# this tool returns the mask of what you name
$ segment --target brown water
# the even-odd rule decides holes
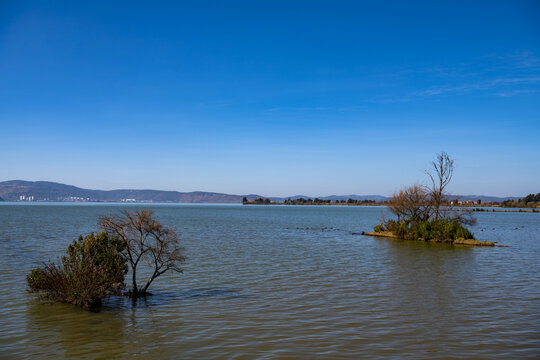
[[[137,207],[133,205],[24,205],[2,204],[0,208],[0,300],[0,358],[91,359],[125,358],[158,359],[196,358],[280,359],[293,358],[498,358],[540,358],[540,214],[522,213],[477,213],[478,225],[472,229],[480,240],[500,241],[511,248],[473,248],[369,238],[351,234],[372,229],[385,209],[378,207],[258,207],[195,205],[151,205],[162,222],[178,227],[188,258],[184,274],[160,277],[152,289],[157,295],[134,304],[122,297],[109,299],[101,313],[90,313],[69,305],[44,303],[25,291],[25,274],[42,261],[59,258],[72,238],[96,230],[97,216]]]

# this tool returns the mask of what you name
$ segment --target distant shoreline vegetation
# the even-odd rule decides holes
[[[518,201],[512,200],[507,200],[503,201],[501,205],[502,207],[513,208],[540,208],[540,193],[536,193],[538,194],[530,194],[521,199],[517,200]]]
[[[315,198],[316,199],[306,198],[287,199],[284,201],[274,201],[269,198],[261,197],[250,200],[244,197],[242,201],[242,205],[310,205],[333,206],[391,206],[389,201],[378,202],[374,200],[358,200],[350,198],[347,200],[331,200]],[[442,209],[452,208],[454,211],[477,212],[512,212],[535,213],[540,213],[536,208],[531,208],[531,202],[527,203],[530,210],[500,210],[504,208],[518,208],[516,207],[528,208],[524,206],[503,206],[499,203],[475,201],[444,200],[441,204]],[[513,203],[518,204],[524,204],[521,199],[517,201],[509,200]],[[540,203],[536,207],[540,208]]]
[[[247,205],[381,205],[383,206],[387,204],[384,202],[377,202],[374,200],[358,200],[350,198],[347,200],[328,200],[316,198],[315,199],[307,198],[299,198],[293,199],[289,198],[281,202],[272,201],[271,199],[262,197],[251,200],[249,200],[245,196],[242,201],[242,204]]]

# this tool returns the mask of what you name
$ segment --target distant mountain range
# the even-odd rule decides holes
[[[91,190],[54,182],[38,181],[34,182],[18,180],[0,182],[0,196],[6,201],[57,201],[80,202],[158,202],[185,203],[241,203],[244,196],[210,192],[184,192],[152,190],[135,190],[131,189],[109,190]]]
[[[254,194],[240,195],[198,191],[192,192],[123,189],[117,190],[91,190],[54,182],[40,181],[35,182],[18,180],[0,182],[0,201],[43,201],[88,202],[143,202],[166,203],[241,203],[244,196],[251,200],[264,196]],[[350,198],[357,200],[374,200],[378,202],[387,200],[388,197],[377,195],[333,195],[318,198],[324,200],[346,200]],[[463,200],[482,200],[482,202],[495,201],[502,201],[508,199],[519,199],[515,197],[500,197],[473,195],[458,195],[451,197]],[[308,198],[316,198],[312,196],[297,195],[289,197],[270,197],[271,200],[281,202],[287,199]]]
[[[494,196],[474,195],[450,195],[451,200],[452,199],[457,199],[462,201],[466,201],[470,200],[475,201],[480,200],[483,202],[501,202],[505,200],[517,200],[521,198],[519,197],[498,197]]]

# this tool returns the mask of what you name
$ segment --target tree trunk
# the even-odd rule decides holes
[[[153,275],[152,276],[148,281],[141,292],[142,294],[146,294],[147,290],[151,284],[153,280],[157,277],[157,271],[154,271]]]
[[[136,281],[136,272],[134,268],[132,271],[132,296],[137,294],[138,293],[138,289]]]

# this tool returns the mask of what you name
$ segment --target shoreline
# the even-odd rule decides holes
[[[361,235],[377,237],[381,237],[395,239],[399,240],[414,241],[430,242],[437,243],[446,243],[454,245],[482,246],[483,247],[509,247],[505,245],[498,245],[494,242],[485,241],[481,241],[473,239],[464,239],[462,238],[454,240],[450,242],[443,242],[435,240],[407,239],[402,238],[388,231],[382,232],[363,232]]]
[[[303,203],[295,203],[273,202],[267,203],[247,202],[243,202],[242,205],[255,205],[259,206],[272,205],[300,206],[388,206],[388,203]],[[509,209],[513,209],[510,207],[457,207],[453,209],[457,211],[472,212],[502,212],[525,213],[540,213],[540,209],[532,208],[523,208],[516,210],[506,210]]]

